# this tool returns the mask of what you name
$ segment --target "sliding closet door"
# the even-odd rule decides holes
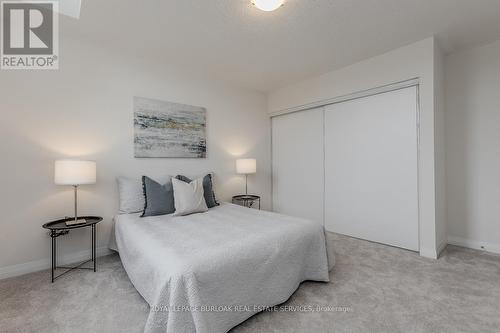
[[[403,89],[328,106],[325,110],[325,227],[330,231],[417,251],[419,249],[418,234],[417,105],[417,87]]]
[[[273,210],[280,213],[309,219],[323,224],[324,159],[323,144],[323,107],[311,110],[298,112],[275,117],[272,120],[273,184]]]

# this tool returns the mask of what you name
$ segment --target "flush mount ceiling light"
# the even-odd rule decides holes
[[[273,11],[284,5],[285,0],[252,0],[252,3],[258,8],[264,11]]]

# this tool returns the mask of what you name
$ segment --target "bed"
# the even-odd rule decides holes
[[[246,319],[268,307],[283,303],[292,295],[302,281],[308,280],[329,282],[329,271],[335,263],[331,244],[326,244],[323,226],[310,221],[224,203],[204,213],[175,217],[171,215],[141,218],[139,214],[124,214],[115,216],[115,232],[116,244],[124,267],[132,283],[151,307],[144,332],[178,333],[183,332],[226,332]]]

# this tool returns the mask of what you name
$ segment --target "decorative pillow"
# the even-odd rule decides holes
[[[217,202],[215,194],[213,188],[212,176],[211,174],[207,174],[207,175],[203,177],[203,183],[204,197],[208,208],[212,208],[219,205],[219,203]],[[185,182],[190,183],[192,180],[185,176],[181,175],[177,175],[176,178],[180,180]]]
[[[131,213],[135,213],[142,212],[144,208],[145,203],[141,179],[131,179],[123,177],[118,177],[117,179],[119,195],[119,213],[124,214]]]
[[[181,216],[196,213],[204,212],[208,211],[204,196],[203,183],[203,178],[199,178],[194,180],[189,183],[173,178],[172,181],[174,194],[175,210],[174,216]]]
[[[145,203],[141,217],[154,216],[170,214],[175,212],[173,187],[172,184],[172,179],[168,181],[163,185],[162,185],[157,182],[146,176],[142,177],[143,190],[143,194],[145,199]]]

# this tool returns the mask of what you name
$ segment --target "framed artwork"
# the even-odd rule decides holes
[[[136,158],[206,158],[206,108],[140,97],[134,97],[134,149]]]

